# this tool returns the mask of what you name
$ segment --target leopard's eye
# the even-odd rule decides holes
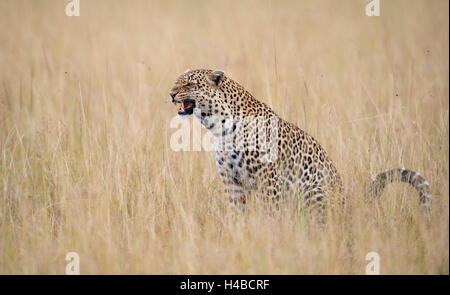
[[[185,86],[192,87],[196,85],[197,84],[193,81],[192,81],[188,82],[189,83]]]

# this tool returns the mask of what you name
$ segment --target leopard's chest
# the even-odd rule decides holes
[[[217,151],[215,159],[216,165],[218,169],[219,174],[222,179],[237,185],[243,186],[247,188],[252,188],[255,184],[255,176],[252,172],[251,164],[248,160],[244,152],[230,151]]]
[[[241,183],[245,169],[244,160],[242,156],[239,152],[227,151],[217,151],[215,159],[216,165],[219,171],[219,174],[223,177],[232,177],[235,182]]]

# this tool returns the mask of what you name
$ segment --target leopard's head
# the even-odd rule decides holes
[[[170,96],[171,102],[177,106],[179,116],[184,117],[188,117],[194,114],[201,117],[216,115],[223,115],[223,112],[226,112],[220,89],[221,85],[227,79],[223,71],[219,70],[207,70],[202,69],[198,70],[188,70],[177,79],[170,92]]]

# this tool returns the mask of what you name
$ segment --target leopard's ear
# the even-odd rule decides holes
[[[215,70],[206,74],[208,82],[212,85],[216,87],[219,87],[223,80],[225,74],[224,71],[220,70]]]
[[[190,69],[185,69],[187,70],[183,73],[187,73],[190,72]]]

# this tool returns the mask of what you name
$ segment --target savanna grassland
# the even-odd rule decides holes
[[[86,274],[365,274],[366,254],[371,251],[379,253],[381,274],[449,274],[449,2],[445,0],[419,1],[381,1],[380,17],[365,16],[365,1],[155,1],[81,0],[81,16],[67,17],[65,11],[66,1],[0,0],[0,274],[65,274],[66,253],[73,251],[80,255],[80,273]],[[343,176],[351,210],[351,222],[345,222],[338,212],[330,212],[325,229],[308,224],[308,219],[295,213],[295,204],[280,217],[265,214],[263,202],[251,197],[246,214],[231,214],[214,162],[214,153],[204,151],[174,152],[169,145],[174,131],[169,124],[177,110],[169,101],[169,91],[176,78],[188,68],[221,69],[274,109],[282,117],[296,124],[316,138],[328,152]],[[417,192],[405,184],[390,185],[378,202],[371,200],[367,193],[371,177],[387,168],[406,167],[421,172],[432,186],[433,212],[428,221],[419,205]]]

